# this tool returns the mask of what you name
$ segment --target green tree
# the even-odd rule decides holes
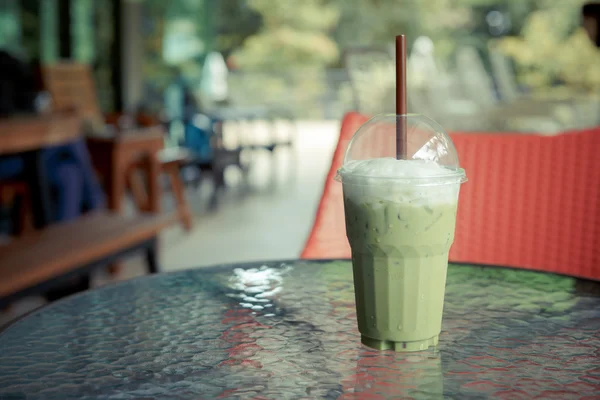
[[[600,73],[598,67],[600,60],[600,53],[588,39],[583,31],[579,28],[579,14],[582,0],[564,0],[560,2],[553,2],[545,0],[539,0],[534,3],[538,9],[528,16],[519,35],[503,38],[496,43],[501,51],[513,58],[516,63],[519,81],[532,88],[545,88],[559,82],[575,86],[588,90],[596,90],[600,85]]]
[[[341,15],[340,22],[335,31],[335,38],[343,49],[368,46],[384,47],[393,45],[395,35],[406,34],[410,51],[410,46],[418,36],[424,35],[430,37],[436,45],[436,52],[439,56],[444,57],[451,52],[458,36],[470,22],[471,10],[467,4],[461,4],[454,0],[331,0],[339,7]],[[466,32],[461,34],[466,37]]]
[[[419,29],[418,7],[417,2],[411,1],[385,0],[334,0],[334,4],[340,9],[340,21],[335,30],[335,37],[342,48],[362,47],[369,46],[383,47],[393,43],[395,34],[407,34],[410,43],[411,36],[415,36]]]
[[[262,19],[261,14],[247,5],[247,0],[220,0],[215,8],[216,32],[216,50],[220,52],[226,58],[233,52],[239,48],[242,47],[247,38],[258,33],[262,24]]]
[[[336,61],[339,55],[337,45],[328,34],[338,21],[339,12],[337,7],[325,0],[277,0],[248,0],[248,5],[262,16],[263,24],[262,29],[256,34],[246,39],[242,47],[234,53],[236,64],[245,69],[274,69],[284,66],[326,66]]]

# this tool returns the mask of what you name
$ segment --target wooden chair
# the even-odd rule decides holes
[[[183,160],[161,155],[164,150],[162,145],[156,146],[157,141],[155,137],[146,137],[150,132],[155,133],[160,128],[156,126],[151,130],[140,130],[129,126],[124,134],[117,122],[115,131],[112,135],[96,137],[92,134],[88,142],[93,148],[102,147],[109,150],[113,154],[111,162],[118,163],[110,168],[109,206],[118,211],[121,199],[115,197],[123,195],[126,186],[130,188],[136,202],[144,210],[158,211],[160,202],[159,171],[163,171],[168,174],[181,222],[187,231],[192,228],[192,217],[178,170],[175,166],[179,165]],[[86,129],[92,132],[106,133],[105,123],[97,99],[97,95],[91,70],[89,65],[65,62],[43,67],[42,72],[44,83],[53,100],[53,107],[57,110],[75,109],[86,122]],[[136,176],[141,169],[147,177],[147,194],[151,207],[145,207],[142,192],[143,186]],[[113,121],[119,121],[120,116],[110,115]],[[100,141],[104,145],[96,145]],[[95,153],[94,149],[90,149],[91,153]],[[145,123],[149,118],[143,118]],[[112,141],[112,145],[106,143]]]
[[[123,207],[123,199],[126,186],[130,189],[135,203],[140,211],[155,212],[160,212],[160,201],[161,193],[159,183],[160,164],[158,155],[163,147],[163,141],[162,128],[146,128],[129,131],[122,131],[116,136],[110,135],[104,136],[96,135],[87,137],[87,143],[92,161],[102,180],[106,191],[109,210],[121,211]],[[136,173],[141,167],[146,173],[147,183],[140,182]],[[140,192],[144,192],[146,199],[141,199]]]
[[[567,132],[554,136],[500,133],[455,133],[451,135],[469,180],[461,189],[455,239],[449,258],[453,262],[496,265],[550,272],[591,279],[600,280],[600,158],[596,157],[600,150],[600,127],[591,130]],[[351,254],[346,237],[341,184],[332,180],[342,163],[347,144],[360,125],[366,121],[368,117],[355,113],[349,113],[344,117],[339,138],[312,229],[302,253],[301,258],[348,258]]]
[[[19,236],[33,231],[33,219],[32,221],[33,211],[31,201],[30,192],[26,182],[18,181],[5,181],[0,183],[0,204],[13,206],[16,212],[12,218],[12,234]]]
[[[172,148],[170,149],[165,149],[159,153],[159,161],[163,171],[165,172],[168,177],[175,199],[178,205],[177,211],[178,209],[179,219],[187,231],[191,230],[193,226],[193,216],[185,198],[185,188],[180,175],[181,165],[190,159],[190,155],[185,149],[179,148]]]

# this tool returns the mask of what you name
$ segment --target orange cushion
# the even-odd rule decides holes
[[[600,156],[600,128],[566,133],[552,137],[529,134],[495,134],[457,133],[451,134],[469,181],[461,187],[455,242],[450,253],[450,261],[455,262],[498,265],[539,270],[596,279],[600,279]],[[350,250],[346,237],[341,184],[333,180],[337,169],[341,166],[348,141],[367,117],[356,113],[349,113],[344,117],[339,140],[325,184],[314,225],[302,254],[301,258],[350,258]]]
[[[333,155],[331,166],[324,184],[323,194],[320,200],[312,230],[300,258],[350,258],[350,250],[345,233],[345,225],[343,204],[342,187],[341,183],[334,181],[337,170],[342,164],[346,148],[350,140],[356,131],[369,118],[360,114],[352,112],[344,116],[337,145]]]
[[[565,133],[552,137],[528,134],[485,134],[457,133],[451,135],[469,180],[461,189],[455,241],[450,253],[450,261],[509,266],[560,273],[575,276],[600,279],[600,156],[600,128]]]

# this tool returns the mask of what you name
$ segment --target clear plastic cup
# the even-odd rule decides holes
[[[449,249],[453,243],[460,184],[466,181],[465,171],[460,168],[455,148],[450,138],[437,123],[421,115],[380,115],[366,122],[355,134],[348,146],[343,164],[336,177],[343,185],[347,237],[351,246],[358,326],[364,344],[375,349],[394,349],[398,351],[418,351],[437,345],[441,327]],[[406,160],[396,160],[396,126],[405,127],[407,140]]]

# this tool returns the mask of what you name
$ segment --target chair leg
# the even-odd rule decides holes
[[[122,269],[123,265],[121,261],[115,261],[108,266],[108,271],[111,277],[114,277],[120,273]]]
[[[19,236],[33,231],[33,208],[28,188],[17,184],[11,185],[9,182],[9,185],[0,187],[0,204],[14,204],[14,210],[11,216],[11,225],[12,229],[11,234]]]
[[[156,213],[160,213],[161,209],[161,201],[162,193],[160,185],[160,181],[161,165],[158,159],[156,153],[148,156],[148,163],[147,174],[148,202],[149,212]]]
[[[186,231],[190,231],[193,225],[191,212],[185,194],[185,189],[180,174],[179,165],[175,164],[166,167],[166,172],[168,176],[173,194],[175,198],[178,216]]]
[[[213,211],[217,209],[219,201],[219,194],[225,190],[224,167],[220,166],[215,166],[212,172],[213,181],[214,185],[213,193],[211,197],[209,208]]]
[[[28,233],[33,231],[33,222],[32,218],[33,214],[33,207],[28,193],[24,193],[20,199],[20,203],[18,215],[19,223],[19,233],[20,235]]]
[[[140,171],[136,168],[132,168],[127,175],[127,183],[128,187],[131,192],[134,201],[139,211],[149,211],[149,201],[148,196],[143,179],[140,175]]]
[[[148,274],[154,274],[159,272],[158,253],[158,242],[157,238],[154,238],[149,246],[146,250],[146,257],[148,269]]]

